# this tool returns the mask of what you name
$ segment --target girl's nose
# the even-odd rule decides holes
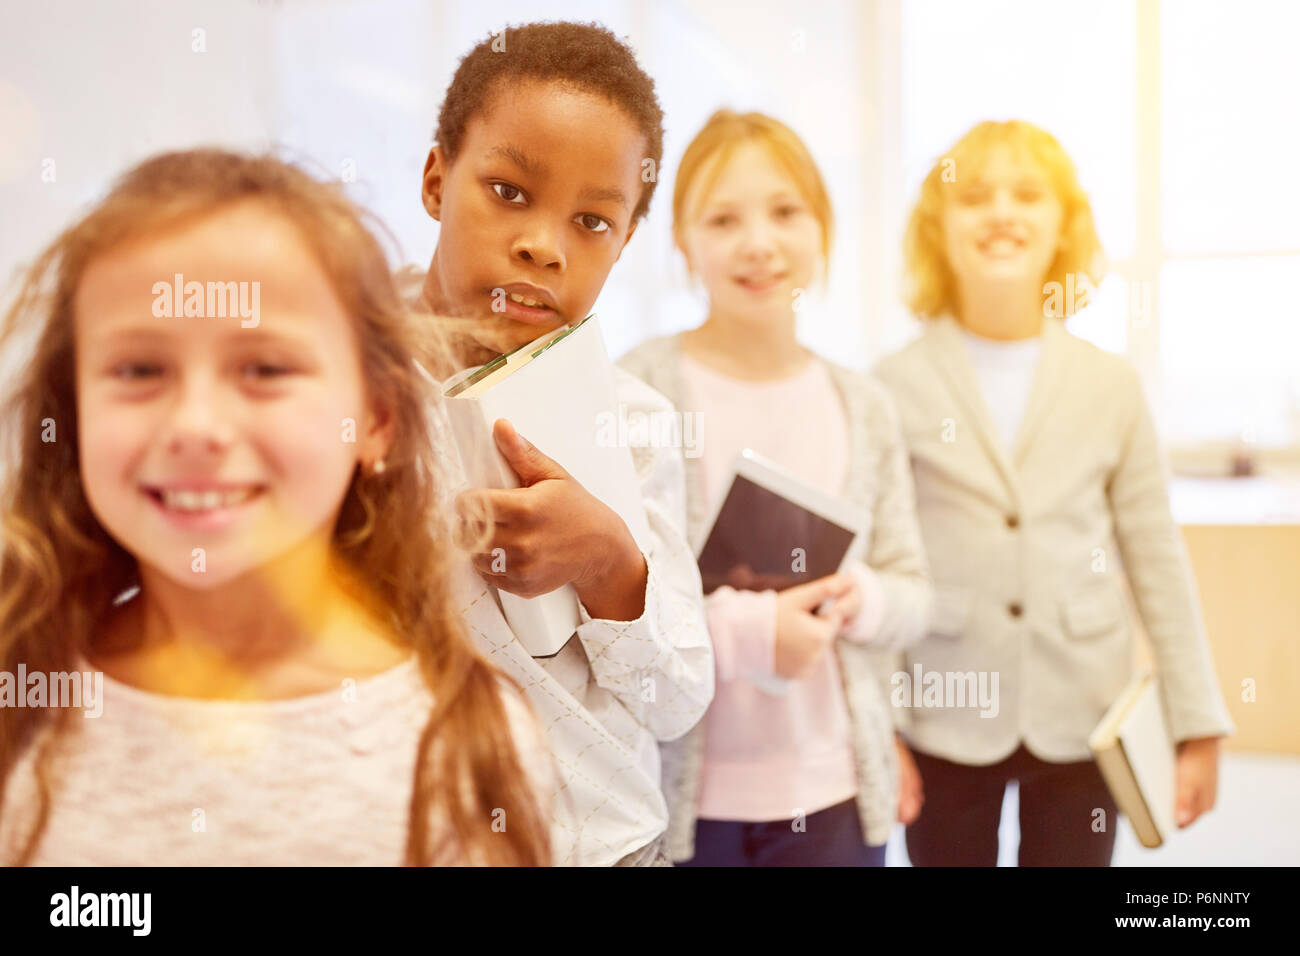
[[[222,454],[233,442],[233,429],[228,416],[224,412],[222,395],[217,382],[207,376],[191,376],[183,381],[165,425],[164,444],[167,452],[174,455],[201,458]]]
[[[761,259],[770,258],[775,252],[775,234],[773,228],[766,217],[751,217],[743,228],[741,240],[741,253],[747,257]]]
[[[1005,221],[1014,215],[1016,205],[1014,197],[1010,189],[997,189],[994,193],[990,208],[990,214],[1000,221]]]

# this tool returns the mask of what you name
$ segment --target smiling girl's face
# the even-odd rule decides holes
[[[1045,171],[1025,153],[1000,144],[991,149],[977,170],[965,181],[958,168],[958,181],[949,187],[941,216],[946,258],[960,288],[991,285],[1040,286],[1056,256],[1063,219],[1063,208]]]
[[[356,332],[319,263],[291,223],[258,202],[241,202],[163,234],[133,240],[90,261],[75,295],[76,383],[81,476],[95,518],[140,562],[142,576],[154,571],[188,588],[213,589],[312,542],[326,548],[357,463],[382,458],[388,447],[367,407]],[[154,283],[172,283],[176,273],[187,283],[259,282],[260,312],[255,327],[243,328],[239,316],[184,317],[183,301],[174,303],[171,317],[156,317]],[[347,421],[355,422],[351,441]]]
[[[711,313],[756,320],[786,317],[792,313],[797,293],[812,284],[821,255],[822,239],[821,226],[792,178],[762,145],[748,141],[736,147],[706,194],[690,196],[685,207],[693,211],[682,231],[682,244],[689,268],[707,289]],[[696,190],[703,190],[709,177],[701,175]]]

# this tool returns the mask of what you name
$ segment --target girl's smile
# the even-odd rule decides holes
[[[993,258],[1006,258],[1019,255],[1025,251],[1027,243],[1023,236],[1013,232],[1004,230],[996,230],[976,241],[979,251],[986,256]]]
[[[251,507],[260,502],[268,486],[260,484],[218,483],[203,481],[186,481],[156,485],[144,485],[141,490],[154,504],[167,521],[182,529],[213,531],[224,529],[247,513]]]
[[[773,291],[783,287],[785,278],[789,274],[783,271],[776,273],[765,273],[737,276],[734,281],[747,292],[759,296],[767,295]]]

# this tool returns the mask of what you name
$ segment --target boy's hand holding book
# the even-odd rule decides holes
[[[518,434],[506,419],[498,419],[492,431],[497,445],[522,485],[516,489],[480,489],[464,492],[457,503],[469,515],[480,502],[486,504],[494,521],[487,553],[474,556],[475,567],[498,588],[523,597],[534,597],[571,583],[590,617],[609,620],[636,620],[643,612],[648,571],[642,553],[624,521],[555,462]]]

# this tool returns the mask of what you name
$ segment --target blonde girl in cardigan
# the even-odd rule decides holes
[[[705,322],[680,336],[648,342],[627,356],[622,363],[700,421],[701,457],[687,459],[688,525],[697,541],[710,507],[724,491],[728,465],[740,449],[749,447],[860,507],[873,518],[867,560],[845,572],[776,592],[720,588],[705,600],[716,657],[717,696],[701,724],[681,740],[663,745],[665,792],[670,806],[669,851],[675,861],[698,865],[880,865],[897,806],[895,756],[881,650],[906,645],[924,632],[931,593],[917,529],[906,457],[890,400],[875,381],[814,356],[795,341],[795,303],[828,260],[832,211],[819,173],[805,146],[788,127],[766,115],[716,112],[686,150],[674,187],[674,240],[709,297]],[[762,687],[772,676],[787,680],[788,692],[779,696]]]

